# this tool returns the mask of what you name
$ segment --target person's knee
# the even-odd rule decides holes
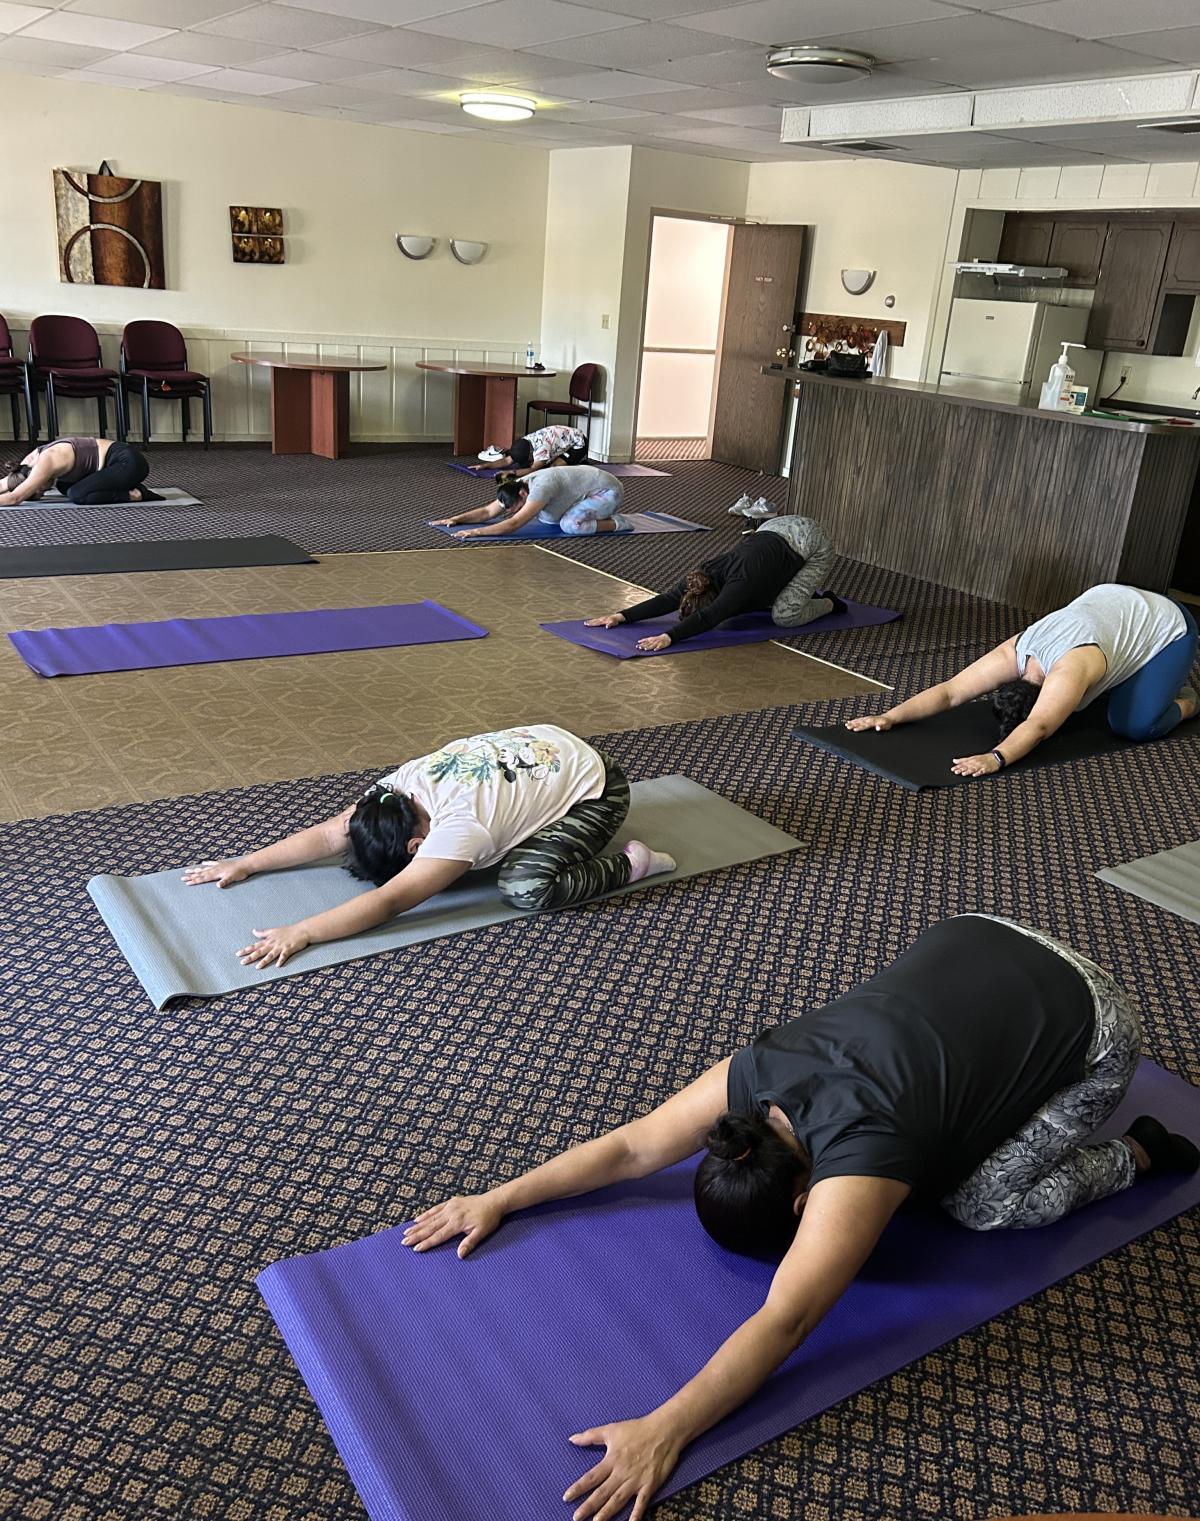
[[[90,493],[82,482],[78,482],[67,488],[66,496],[74,505],[86,505],[90,503]]]
[[[577,514],[569,513],[560,521],[560,529],[569,536],[590,536],[596,534],[596,518],[590,514]]]
[[[1108,716],[1109,726],[1115,736],[1133,741],[1145,741],[1153,737],[1153,732],[1158,720],[1148,721],[1137,721],[1130,715],[1119,714],[1115,715],[1110,712]]]
[[[539,911],[548,907],[553,896],[554,884],[553,878],[515,868],[508,869],[501,867],[497,881],[497,888],[500,898],[507,906],[524,911]]]

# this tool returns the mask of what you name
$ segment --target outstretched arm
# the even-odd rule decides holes
[[[592,1428],[570,1438],[578,1446],[605,1446],[606,1456],[565,1492],[565,1501],[582,1500],[574,1514],[575,1521],[609,1521],[632,1502],[631,1521],[642,1521],[655,1494],[677,1464],[684,1447],[748,1399],[799,1346],[847,1288],[878,1241],[892,1215],[910,1191],[908,1185],[889,1179],[854,1176],[828,1179],[814,1186],[791,1247],[777,1270],[764,1306],[733,1332],[699,1372],[672,1397],[645,1417]]]
[[[500,515],[504,510],[502,505],[497,499],[483,506],[468,510],[460,514],[430,521],[433,526],[451,526],[462,523],[476,523],[490,520]]]
[[[1018,677],[1015,635],[967,667],[949,680],[930,687],[881,714],[848,720],[845,727],[856,732],[870,729],[885,730],[900,724],[917,721],[975,699]]]
[[[354,810],[354,804],[332,818],[293,834],[278,842],[238,858],[204,862],[185,871],[183,881],[189,885],[198,885],[216,881],[220,887],[228,887],[258,873],[305,864],[338,854],[345,846],[348,822]]]
[[[1009,733],[990,753],[954,758],[951,770],[957,775],[978,776],[994,773],[1002,768],[996,754],[1002,755],[1006,766],[1020,760],[1061,727],[1078,706],[1089,687],[1104,674],[1106,659],[1096,646],[1085,646],[1070,651],[1055,664],[1045,678],[1029,717]]]
[[[52,487],[58,470],[66,468],[56,456],[57,450],[52,447],[34,457],[29,475],[12,490],[0,492],[0,506],[16,506],[42,496],[44,492]]]
[[[459,537],[478,537],[507,535],[535,518],[541,508],[541,503],[527,500],[517,507],[511,515],[500,522],[487,526],[463,530]],[[498,504],[493,504],[502,511]]]
[[[594,1140],[576,1146],[535,1169],[481,1195],[453,1198],[420,1214],[406,1232],[403,1243],[424,1252],[461,1234],[458,1256],[462,1258],[499,1226],[505,1215],[550,1200],[576,1196],[622,1180],[644,1177],[699,1151],[705,1135],[727,1106],[728,1062],[727,1058],[647,1115]]]

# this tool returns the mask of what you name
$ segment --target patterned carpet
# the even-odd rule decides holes
[[[359,1521],[363,1513],[252,1283],[265,1263],[381,1229],[448,1191],[479,1188],[646,1108],[766,1024],[844,991],[945,914],[980,907],[1040,923],[1124,976],[1142,999],[1149,1055],[1199,1081],[1200,929],[1094,880],[1095,868],[1193,837],[1200,738],[1194,731],[1157,746],[919,798],[786,738],[801,710],[781,708],[601,737],[634,778],[680,769],[804,839],[807,851],[559,916],[503,927],[155,1014],[92,911],[83,883],[94,871],[148,871],[245,847],[340,805],[362,778],[343,776],[58,817],[0,827],[0,1033],[6,1121],[6,1230],[0,1239],[6,1428],[0,1439],[0,1514],[18,1521],[117,1521],[145,1517],[263,1521]],[[1194,1217],[1178,1221],[745,1458],[654,1512],[665,1521],[983,1516],[1047,1510],[1200,1511],[1195,1435],[1200,1416],[1200,1243]],[[811,722],[870,706],[854,699],[804,708]],[[545,1518],[569,1513],[548,1495]]]

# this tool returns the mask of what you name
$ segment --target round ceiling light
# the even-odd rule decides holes
[[[489,92],[470,92],[460,95],[460,106],[466,113],[492,121],[503,122],[515,122],[529,119],[535,114],[536,102],[527,98]]]
[[[833,46],[792,44],[775,48],[767,54],[767,70],[774,76],[792,83],[822,86],[855,82],[869,77],[877,61],[872,55]]]

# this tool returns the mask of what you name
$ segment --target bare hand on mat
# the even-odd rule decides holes
[[[670,635],[665,633],[642,638],[637,643],[637,649],[646,652],[651,652],[663,650],[669,647],[672,642]]]
[[[847,720],[845,726],[849,731],[860,732],[871,729],[881,732],[888,730],[893,726],[893,721],[889,714],[885,713]]]
[[[464,1236],[456,1252],[459,1258],[465,1258],[479,1243],[496,1230],[505,1213],[487,1194],[473,1196],[456,1196],[421,1213],[405,1231],[402,1243],[419,1252],[428,1250],[458,1235]]]
[[[989,752],[962,758],[954,758],[951,768],[952,772],[957,775],[967,777],[975,777],[989,775],[999,771],[1001,767],[995,756]]]
[[[676,1466],[683,1444],[660,1414],[599,1426],[569,1437],[576,1446],[606,1446],[606,1456],[565,1492],[563,1498],[567,1503],[589,1497],[574,1510],[572,1521],[595,1517],[595,1521],[609,1521],[633,1501],[629,1521],[642,1521],[656,1492]]]
[[[617,613],[606,615],[584,621],[584,627],[598,627],[611,628],[624,623],[625,619],[623,613]]]
[[[282,967],[291,957],[310,944],[310,935],[296,926],[285,926],[266,930],[253,930],[257,942],[238,951],[239,960],[243,966],[257,966],[262,970],[274,965]]]
[[[185,870],[182,880],[188,885],[197,885],[216,881],[219,887],[224,888],[248,879],[254,873],[239,860],[206,861]]]
[[[494,524],[459,531],[453,536],[459,538],[495,536],[503,535],[508,529],[506,524]]]

